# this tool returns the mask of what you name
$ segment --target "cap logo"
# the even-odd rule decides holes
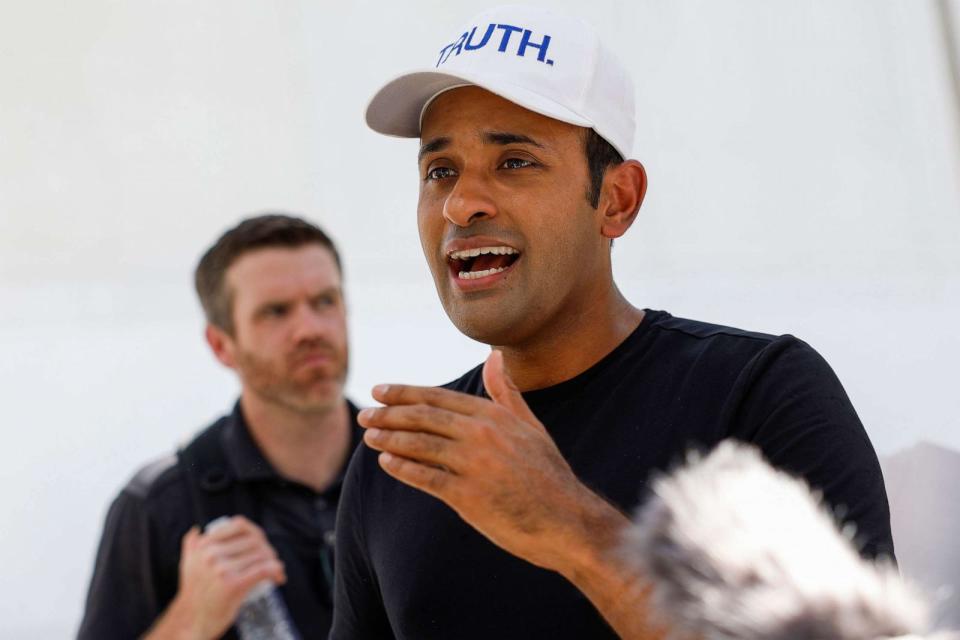
[[[440,55],[435,67],[442,65],[453,55],[458,56],[463,52],[468,52],[481,49],[491,44],[491,39],[496,43],[495,32],[500,31],[497,52],[502,53],[513,53],[512,49],[508,51],[511,45],[512,36],[517,33],[522,34],[516,39],[512,39],[516,47],[515,54],[524,58],[529,51],[536,50],[537,54],[537,60],[551,66],[555,64],[553,60],[547,58],[547,51],[551,41],[551,36],[545,34],[539,42],[532,41],[533,32],[529,29],[512,25],[491,23],[487,25],[482,35],[477,37],[478,26],[474,26],[469,32],[465,32],[454,42],[447,45],[440,51]]]

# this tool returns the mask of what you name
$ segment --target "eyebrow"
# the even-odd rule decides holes
[[[526,135],[508,132],[486,132],[483,136],[484,141],[490,144],[496,144],[502,146],[513,144],[528,144],[543,149],[543,145]]]
[[[266,300],[255,308],[254,313],[259,314],[265,312],[268,308],[279,305],[282,306],[288,306],[296,301],[292,298],[272,298]],[[338,298],[342,298],[342,288],[336,285],[332,285],[309,295],[310,299],[314,299],[324,296],[333,296]]]
[[[427,142],[422,145],[418,154],[418,162],[422,161],[423,157],[427,154],[442,150],[450,144],[450,137],[437,137]]]
[[[527,135],[515,133],[498,131],[492,131],[490,132],[485,132],[482,136],[485,143],[503,146],[514,144],[528,144],[538,148],[544,148],[543,145]],[[420,149],[418,155],[418,162],[421,162],[425,155],[445,149],[450,145],[451,141],[450,137],[437,137],[423,144]]]

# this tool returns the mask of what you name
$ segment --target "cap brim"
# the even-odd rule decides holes
[[[476,85],[502,97],[529,110],[551,118],[579,126],[592,127],[592,122],[558,103],[528,89],[481,74],[464,73],[450,74],[431,71],[419,71],[405,74],[389,82],[374,95],[366,109],[366,122],[371,129],[380,133],[393,136],[414,138],[420,136],[420,120],[424,107],[435,97],[446,90],[465,85]]]

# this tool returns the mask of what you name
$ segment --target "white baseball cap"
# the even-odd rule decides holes
[[[581,21],[537,7],[513,5],[493,8],[476,16],[448,42],[438,46],[433,66],[399,76],[382,87],[371,100],[366,111],[366,122],[374,131],[398,137],[419,137],[422,116],[431,101],[445,91],[462,86],[476,85],[527,109],[551,118],[579,126],[592,128],[625,158],[631,157],[634,135],[634,88],[630,78],[591,26]]]

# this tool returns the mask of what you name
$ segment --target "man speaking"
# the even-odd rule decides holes
[[[387,135],[418,138],[419,198],[417,216],[421,244],[445,312],[461,332],[492,347],[487,361],[441,389],[392,384],[375,387],[373,396],[386,407],[362,411],[358,420],[368,431],[348,470],[338,520],[337,572],[333,640],[377,638],[661,638],[645,614],[648,586],[616,553],[620,537],[652,471],[666,469],[690,447],[709,447],[731,436],[758,446],[772,464],[802,476],[855,524],[864,555],[893,555],[887,503],[877,458],[855,412],[832,370],[812,348],[792,336],[773,336],[672,317],[668,312],[637,308],[623,297],[612,278],[611,247],[633,224],[648,185],[643,166],[633,159],[634,114],[632,82],[595,32],[584,23],[535,8],[514,6],[488,10],[438,44],[429,68],[386,83],[367,108],[367,124]]]

